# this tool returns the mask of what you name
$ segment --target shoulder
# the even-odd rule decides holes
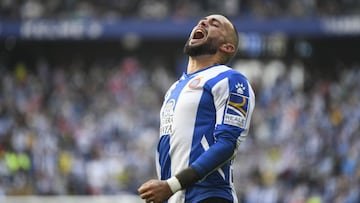
[[[238,71],[233,69],[230,67],[226,65],[217,65],[207,70],[208,73],[215,73],[216,77],[223,78],[236,79],[240,79],[247,80],[247,79],[242,73]]]
[[[217,76],[215,77],[211,80],[209,80],[208,84],[211,88],[212,89],[216,88],[217,89],[225,89],[229,92],[240,94],[246,96],[250,96],[254,95],[252,88],[249,81],[248,81],[247,77],[240,72],[229,67],[229,66],[224,65],[221,65],[214,67],[218,72]]]
[[[215,84],[221,81],[226,80],[230,83],[239,82],[247,82],[248,80],[243,74],[238,71],[233,69],[228,66],[224,65],[217,65],[207,70],[207,74],[212,74],[213,76],[211,80],[208,81],[212,84]]]

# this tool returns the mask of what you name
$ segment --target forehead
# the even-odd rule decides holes
[[[225,17],[221,15],[216,15],[216,14],[214,15],[210,15],[205,17],[204,19],[214,19],[224,24],[228,24],[231,25],[231,22]]]

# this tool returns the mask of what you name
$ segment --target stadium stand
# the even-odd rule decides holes
[[[86,1],[0,0],[0,143],[0,203],[5,196],[88,195],[114,195],[137,194],[136,189],[143,181],[156,176],[154,159],[159,126],[158,115],[164,91],[180,74],[184,60],[181,51],[184,41],[182,37],[167,38],[163,40],[152,38],[151,29],[144,28],[147,38],[130,35],[109,37],[105,35],[95,39],[60,36],[61,39],[37,38],[35,34],[23,40],[21,30],[11,29],[19,23],[40,20],[93,19],[100,20],[131,24],[132,20],[164,20],[173,19],[185,21],[215,11],[246,20],[269,19],[295,19],[301,21],[314,18],[352,16],[350,34],[324,34],[321,25],[317,33],[282,33],[240,32],[240,52],[232,62],[232,66],[249,77],[253,84],[257,100],[251,128],[248,138],[240,147],[236,162],[235,182],[240,202],[246,203],[307,202],[312,203],[331,202],[360,203],[360,93],[359,32],[357,28],[360,8],[360,3],[354,0],[325,2],[304,0],[298,1],[265,0],[247,1],[182,1],[144,0],[126,1]],[[6,35],[7,31],[18,35]]]

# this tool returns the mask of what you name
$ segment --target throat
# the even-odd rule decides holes
[[[219,64],[215,59],[214,61],[214,57],[213,55],[209,56],[207,56],[203,55],[205,56],[193,57],[189,57],[189,62],[187,68],[187,74],[190,74],[206,68],[212,66]]]

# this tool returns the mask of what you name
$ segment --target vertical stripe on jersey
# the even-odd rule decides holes
[[[165,169],[172,167],[171,160],[173,159],[170,157],[171,143],[171,139],[170,135],[163,135],[160,139],[158,147],[158,154],[161,148],[162,151],[166,151],[169,153],[163,153],[159,154],[159,158],[160,170],[160,178],[163,180],[170,178],[172,175],[172,170],[170,171]],[[184,80],[184,76],[182,76],[182,79],[172,86],[169,93],[171,95],[167,96],[166,101],[164,101],[164,105],[165,104],[170,100],[174,98],[175,102],[174,109],[176,106],[176,104],[181,91],[185,86],[186,82],[182,81]]]
[[[170,167],[171,165],[171,161],[170,157],[168,153],[159,153],[160,149],[164,151],[165,151],[169,152],[170,148],[170,137],[169,135],[165,135],[160,138],[158,148],[158,161],[160,165],[160,167],[158,171],[158,174],[161,180],[163,180],[167,179],[171,177],[171,173],[169,170],[165,170],[165,169]]]
[[[192,143],[195,144],[201,143],[201,139],[206,139],[206,142],[210,145],[214,144],[213,129],[215,125],[215,108],[212,103],[212,96],[209,92],[203,91],[202,92],[201,98],[198,106],[202,106],[198,109],[196,113],[196,118],[194,128],[192,135],[193,136]],[[200,154],[207,150],[203,147],[197,146],[193,146],[192,144],[192,152],[190,155],[190,163],[194,162]]]
[[[197,134],[196,130],[198,130],[196,123],[198,116],[198,108],[203,91],[204,90],[195,90],[190,95],[189,91],[193,91],[186,88],[184,88],[177,100],[177,104],[186,106],[176,106],[174,114],[176,115],[174,118],[174,123],[186,123],[186,127],[180,128],[181,126],[176,125],[175,128],[178,127],[177,129],[174,129],[174,135],[171,139],[170,147],[172,146],[171,143],[181,143],[181,147],[175,148],[171,158],[177,161],[177,163],[172,165],[171,170],[176,173],[187,167],[189,164],[189,156],[191,160],[191,155],[190,153],[192,149],[192,144],[193,136]],[[192,105],[187,104],[191,101]],[[186,84],[190,83],[186,80]],[[187,107],[191,107],[190,109]]]
[[[197,111],[199,102],[203,91],[200,89],[193,90],[188,88],[189,82],[193,80],[196,75],[193,75],[188,77],[184,80],[180,82],[182,86],[176,87],[177,92],[173,94],[177,96],[176,100],[176,104],[174,110],[174,134],[170,136],[170,149],[169,153],[173,164],[171,164],[171,173],[174,174],[178,173],[189,165],[189,161],[190,153],[192,149],[192,140],[196,126]],[[173,202],[180,203],[184,202],[185,195],[185,191],[179,191],[172,196],[169,202]],[[181,143],[181,146],[178,144]],[[178,125],[181,123],[182,125]]]

